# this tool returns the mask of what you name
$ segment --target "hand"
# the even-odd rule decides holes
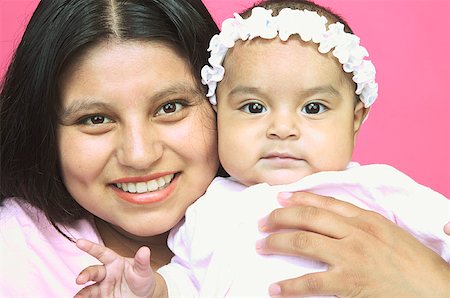
[[[450,222],[448,222],[445,226],[444,228],[444,232],[448,235],[450,236]]]
[[[104,265],[95,265],[88,267],[81,272],[76,280],[77,284],[82,285],[90,281],[96,282],[91,285],[85,287],[76,294],[75,298],[90,297],[152,297],[155,291],[156,285],[155,275],[152,270],[150,264],[150,250],[146,247],[141,247],[137,252],[134,258],[124,258],[108,248],[80,238],[76,243],[77,247],[98,259]]]
[[[316,295],[334,295],[341,297],[450,297],[450,266],[437,254],[423,245],[410,234],[382,216],[374,212],[361,209],[353,205],[328,197],[300,192],[292,194],[280,194],[279,202],[286,207],[277,209],[260,222],[260,229],[271,234],[257,244],[258,251],[263,254],[293,255],[313,259],[327,263],[329,267],[328,271],[308,274],[294,279],[282,281],[272,285],[268,290],[273,297]],[[292,229],[288,231],[280,232],[281,229]]]

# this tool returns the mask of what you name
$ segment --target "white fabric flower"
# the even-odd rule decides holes
[[[299,23],[295,22],[296,15],[292,9],[282,9],[284,10],[280,11],[279,15],[275,17],[278,21],[278,31],[279,37],[282,41],[286,41],[291,36],[289,35],[295,34],[298,30],[298,24]]]
[[[267,10],[261,7],[256,7],[252,9],[251,16],[244,20],[245,24],[248,29],[250,34],[249,36],[249,40],[259,37],[266,39],[271,39],[275,38],[278,34],[278,28],[276,18],[272,17],[272,10]]]
[[[209,65],[204,66],[201,71],[202,83],[208,86],[208,96],[211,104],[216,105],[215,91],[218,83],[223,79],[225,71],[222,64],[228,50],[234,46],[237,40],[249,40],[259,37],[266,39],[272,39],[278,36],[283,41],[288,40],[290,36],[297,35],[305,42],[311,41],[318,44],[318,51],[323,54],[331,52],[343,66],[343,70],[348,73],[354,73],[352,78],[357,87],[355,92],[366,107],[372,106],[378,95],[378,85],[375,81],[376,70],[371,61],[363,59],[369,55],[366,49],[360,45],[360,38],[344,31],[344,24],[337,22],[326,27],[327,19],[314,11],[304,10],[295,10],[288,8],[282,9],[277,16],[272,16],[272,11],[261,7],[254,7],[248,19],[243,19],[239,14],[235,13],[233,18],[226,19],[222,24],[222,32],[211,39],[208,51],[212,54],[208,60]]]

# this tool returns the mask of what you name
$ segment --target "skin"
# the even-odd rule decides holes
[[[444,228],[444,232],[448,235],[450,236],[450,222],[448,222],[445,226]]]
[[[214,111],[209,106],[185,59],[165,44],[153,42],[128,42],[109,41],[100,44],[91,49],[67,71],[61,86],[61,101],[60,123],[58,127],[58,142],[62,173],[66,187],[77,202],[96,217],[96,224],[105,245],[123,256],[133,256],[141,245],[148,245],[152,250],[152,265],[155,270],[168,262],[172,254],[166,246],[167,233],[184,215],[186,208],[201,196],[215,175],[218,165]],[[143,193],[127,193],[119,188],[117,183],[136,183],[154,179],[173,173],[175,177],[165,184],[163,190],[147,191]]]
[[[225,74],[223,81],[218,84],[217,94],[218,104],[216,108],[218,129],[219,155],[221,163],[230,175],[242,183],[248,186],[264,182],[274,185],[292,183],[306,176],[320,171],[345,169],[351,158],[357,134],[366,111],[359,100],[355,106],[354,84],[350,82],[339,63],[329,55],[319,54],[316,44],[303,42],[297,38],[291,38],[286,43],[276,38],[270,40],[258,39],[244,42],[240,41],[228,52],[224,62]]]

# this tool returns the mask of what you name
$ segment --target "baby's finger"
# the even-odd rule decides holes
[[[76,283],[80,285],[84,284],[90,281],[96,282],[100,282],[101,281],[105,278],[106,274],[106,270],[105,266],[101,265],[94,265],[86,268],[80,273],[76,279]]]
[[[117,255],[115,252],[108,248],[85,239],[78,239],[76,242],[77,247],[82,250],[94,257],[104,264],[108,264],[115,260],[116,260]]]
[[[448,235],[450,236],[450,222],[448,223],[444,226],[444,232]]]
[[[150,263],[150,250],[148,247],[142,246],[136,253],[134,260],[133,269],[138,275],[147,277],[151,275],[152,271]]]
[[[92,284],[80,290],[74,297],[75,298],[92,298],[96,297],[101,298],[102,296],[101,292],[99,288],[96,284]]]

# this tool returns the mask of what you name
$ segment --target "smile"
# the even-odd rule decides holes
[[[170,174],[165,176],[157,178],[152,180],[135,183],[115,183],[114,186],[124,191],[124,192],[133,193],[143,193],[150,192],[158,190],[161,190],[165,188],[170,184],[174,177],[174,174]]]

